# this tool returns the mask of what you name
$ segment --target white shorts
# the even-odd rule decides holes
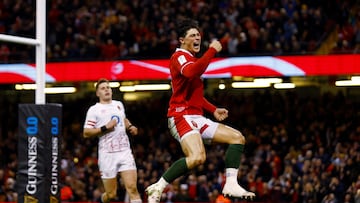
[[[126,149],[128,150],[118,152],[108,153],[99,153],[99,158],[98,163],[101,176],[102,179],[106,179],[115,178],[119,172],[129,170],[137,170],[136,165],[131,149]]]
[[[196,133],[200,134],[202,138],[206,144],[210,143],[213,138],[219,123],[213,121],[203,116],[199,115],[183,115],[185,116],[177,117],[172,117],[168,118],[168,126],[170,130],[171,135],[180,142],[182,138],[183,138],[190,134]]]

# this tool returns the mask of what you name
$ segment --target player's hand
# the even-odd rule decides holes
[[[138,134],[138,130],[136,126],[133,125],[129,125],[131,126],[127,128],[127,131],[132,135],[137,135]]]
[[[217,121],[221,121],[225,120],[228,116],[228,110],[224,108],[217,108],[214,112],[214,114],[213,112],[215,118]]]
[[[114,129],[117,124],[117,120],[115,119],[110,120],[106,125],[106,128],[110,131],[114,130]]]
[[[209,47],[211,47],[215,48],[216,51],[219,52],[222,50],[222,46],[220,42],[218,40],[214,40],[210,43]]]

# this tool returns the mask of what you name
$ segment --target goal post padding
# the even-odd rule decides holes
[[[17,181],[18,203],[55,203],[60,202],[60,148],[60,143],[62,124],[62,104],[19,104],[18,115],[19,132],[18,135],[18,162]]]

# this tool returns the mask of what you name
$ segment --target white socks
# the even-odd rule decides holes
[[[226,181],[235,181],[237,182],[238,173],[238,169],[232,168],[226,168],[225,174],[226,178]]]
[[[162,190],[169,184],[162,176],[158,181],[157,183],[161,188]]]

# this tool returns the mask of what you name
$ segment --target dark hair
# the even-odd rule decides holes
[[[177,30],[177,33],[178,37],[185,37],[187,33],[188,30],[194,28],[198,30],[199,30],[199,26],[197,21],[190,19],[186,18],[181,20],[178,22]]]
[[[97,82],[95,88],[97,90],[100,84],[104,83],[108,83],[110,81],[104,78],[100,78]]]

